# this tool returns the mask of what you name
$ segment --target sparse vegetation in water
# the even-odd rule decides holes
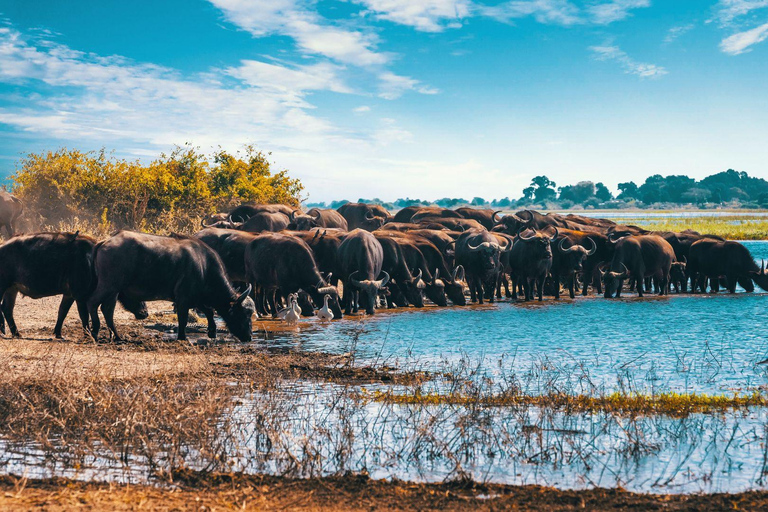
[[[442,394],[429,392],[423,393],[418,390],[411,393],[398,393],[391,390],[382,391],[378,390],[370,391],[363,389],[360,394],[361,398],[381,402],[406,405],[445,405],[507,407],[525,407],[532,406],[543,409],[551,409],[570,413],[587,412],[605,412],[629,415],[663,415],[673,417],[685,417],[695,413],[723,412],[730,410],[762,406],[768,406],[768,397],[758,391],[745,395],[711,395],[707,394],[664,392],[652,395],[616,392],[603,396],[575,395],[564,393],[553,393],[542,395],[508,394],[496,395],[473,395],[457,393]]]

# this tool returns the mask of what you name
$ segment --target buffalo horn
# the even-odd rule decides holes
[[[558,245],[558,249],[562,252],[565,253],[569,253],[574,251],[575,250],[575,246],[573,245],[567,248],[568,249],[564,248],[564,242],[566,241],[567,237],[563,237],[560,241]]]
[[[595,254],[596,250],[597,250],[597,246],[595,242],[592,238],[588,237],[587,236],[587,240],[589,240],[592,246],[592,248],[587,252],[587,256],[591,256],[591,255]]]
[[[252,285],[248,284],[246,288],[237,298],[235,302],[235,303],[240,304],[248,297],[252,290]]]
[[[518,232],[517,236],[523,241],[528,241],[532,240],[536,238],[535,232],[534,230],[534,235],[527,237],[522,236],[522,232],[523,232],[527,229],[522,229]]]
[[[381,271],[384,276],[382,279],[376,282],[378,288],[382,288],[383,287],[389,282],[390,278],[389,274],[385,271]]]
[[[501,211],[494,211],[492,217],[492,221],[494,224],[498,224],[501,222],[498,216],[499,213],[501,213]]]

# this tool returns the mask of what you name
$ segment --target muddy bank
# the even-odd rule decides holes
[[[189,476],[175,483],[174,487],[134,486],[87,483],[60,479],[52,480],[28,480],[16,477],[0,477],[0,510],[229,510],[347,510],[351,511],[384,509],[407,511],[435,510],[450,511],[493,510],[569,511],[574,510],[615,510],[620,509],[681,511],[758,510],[768,508],[768,493],[719,494],[715,495],[645,495],[616,490],[561,491],[548,487],[488,485],[472,483],[423,484],[377,481],[360,476],[299,480],[275,477],[216,476],[203,478]]]

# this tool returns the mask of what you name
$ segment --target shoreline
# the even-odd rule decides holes
[[[307,479],[297,479],[281,477],[216,474],[200,474],[186,472],[176,475],[174,484],[163,486],[84,482],[67,479],[27,479],[15,476],[0,476],[0,510],[68,510],[72,509],[103,510],[350,510],[392,509],[405,511],[428,510],[532,510],[547,511],[639,509],[692,510],[755,510],[768,507],[768,492],[753,491],[736,494],[637,494],[618,489],[563,490],[535,485],[516,486],[470,482],[452,482],[425,484],[397,481],[373,480],[361,474]]]

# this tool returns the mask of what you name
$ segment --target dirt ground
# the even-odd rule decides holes
[[[205,482],[187,481],[173,488],[85,483],[62,480],[29,481],[10,477],[0,478],[0,510],[160,510],[164,511],[179,510],[213,511],[218,510],[334,510],[341,511],[386,510],[413,511],[431,510],[452,511],[481,511],[512,510],[537,511],[612,510],[720,511],[725,510],[768,510],[768,493],[746,493],[735,495],[645,495],[616,490],[563,491],[537,486],[511,486],[467,484],[416,484],[397,482],[374,481],[361,476],[337,478],[298,480],[274,477],[230,477],[210,478]]]
[[[563,491],[535,486],[513,486],[469,484],[420,484],[371,480],[359,475],[332,478],[301,480],[264,476],[220,476],[179,474],[173,486],[133,486],[60,480],[31,480],[10,476],[0,476],[0,510],[370,510],[537,510],[550,511],[627,509],[646,510],[768,510],[768,493],[746,493],[735,495],[698,495],[666,496],[634,494],[618,490]],[[351,364],[350,356],[272,349],[266,344],[239,344],[223,333],[222,338],[231,342],[209,345],[195,345],[196,338],[205,339],[205,325],[194,326],[190,333],[193,343],[178,343],[167,330],[176,323],[170,303],[150,303],[150,318],[140,323],[118,307],[115,315],[119,331],[129,341],[118,345],[103,339],[97,344],[82,332],[75,311],[71,312],[63,330],[67,341],[54,340],[52,334],[58,303],[57,298],[35,300],[19,298],[15,316],[23,338],[0,338],[0,369],[4,379],[23,381],[47,375],[65,375],[73,381],[100,378],[115,379],[164,375],[188,376],[203,373],[217,377],[251,379],[254,375],[267,374],[281,378],[300,378],[347,382],[404,382],[425,377],[417,374],[403,374],[393,368],[364,368]],[[255,328],[270,331],[284,328],[280,322],[258,321]]]

